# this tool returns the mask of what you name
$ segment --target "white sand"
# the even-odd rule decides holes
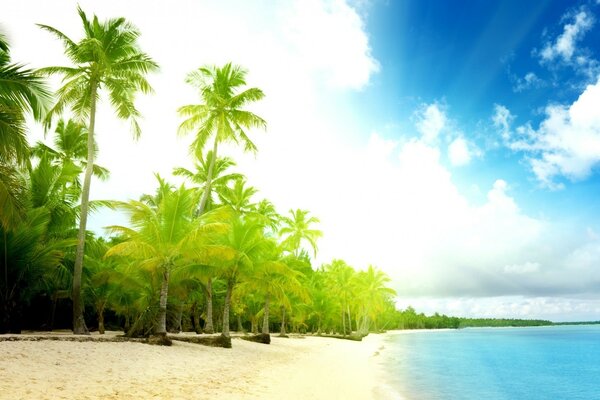
[[[316,337],[288,338],[272,337],[271,346],[233,338],[233,349],[212,348],[195,344],[176,342],[170,347],[154,346],[138,343],[35,341],[0,342],[0,399],[231,399],[382,399],[378,351],[382,348],[380,335],[370,335],[361,342]]]

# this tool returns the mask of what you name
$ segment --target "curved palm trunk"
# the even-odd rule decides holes
[[[90,117],[87,140],[87,163],[85,171],[81,203],[79,231],[78,230],[76,253],[74,269],[72,290],[73,310],[73,334],[89,334],[83,315],[84,306],[81,296],[81,284],[85,241],[91,179],[93,173],[94,157],[94,137],[96,106],[97,86],[96,81],[92,79],[91,83],[90,104]]]
[[[210,334],[214,333],[213,316],[213,310],[212,287],[212,278],[209,278],[207,282],[206,291],[206,318],[205,323],[204,332]]]
[[[265,296],[265,304],[264,309],[263,320],[262,333],[265,334],[269,334],[269,322],[270,302],[270,294],[267,293]]]
[[[213,156],[208,170],[205,188],[200,204],[198,211],[199,215],[202,215],[206,206],[211,190],[212,180],[214,167],[216,160],[217,156],[217,152],[218,142],[215,136],[213,148]]]
[[[167,267],[163,273],[163,278],[161,286],[160,295],[159,308],[158,321],[155,332],[157,336],[166,336],[166,321],[167,301],[168,295],[169,275],[169,271]]]
[[[227,282],[226,298],[225,299],[223,311],[223,318],[222,335],[228,337],[230,336],[229,323],[230,306],[231,300],[232,291],[234,284],[234,280],[230,278]]]

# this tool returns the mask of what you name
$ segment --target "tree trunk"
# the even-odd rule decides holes
[[[347,305],[348,320],[349,324],[349,334],[352,334],[352,320],[349,305]]]
[[[212,289],[212,278],[208,278],[206,289],[206,319],[205,323],[204,332],[210,334],[214,333],[213,318],[213,312]]]
[[[284,306],[281,306],[282,315],[282,319],[280,332],[280,336],[285,336],[286,334],[285,322],[286,310]]]
[[[250,319],[251,325],[251,332],[252,334],[256,334],[258,333],[258,329],[257,324],[256,317],[252,316]]]
[[[243,333],[243,328],[241,320],[241,315],[237,314],[237,332],[241,333],[242,331]]]
[[[269,334],[269,319],[270,299],[270,294],[267,293],[265,296],[265,300],[264,311],[263,320],[262,333],[265,334]]]
[[[231,297],[234,284],[233,279],[229,279],[227,282],[226,296],[223,309],[223,318],[222,335],[228,337],[230,336],[229,323],[229,316]]]
[[[345,316],[345,313],[342,309],[342,335],[345,336],[346,334]]]
[[[203,214],[210,195],[214,166],[216,162],[218,142],[216,136],[214,140],[213,151],[213,156],[211,162],[210,162],[205,185],[205,189],[201,199],[200,205],[198,210],[198,214],[201,215]]]
[[[104,304],[103,304],[99,306],[97,310],[98,316],[98,328],[99,334],[104,334],[105,332],[104,319]]]
[[[166,325],[167,303],[168,294],[169,276],[169,271],[166,266],[163,272],[163,278],[161,286],[160,295],[159,308],[158,321],[155,332],[157,336],[166,336]]]
[[[87,163],[85,171],[81,203],[79,231],[78,230],[76,253],[73,277],[72,293],[73,309],[73,334],[89,334],[83,315],[84,306],[81,294],[81,284],[87,221],[91,180],[93,172],[94,158],[94,135],[96,110],[97,83],[93,78],[91,82],[90,103],[90,116],[87,140]]]

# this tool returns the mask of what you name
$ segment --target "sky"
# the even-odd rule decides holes
[[[267,97],[250,108],[269,122],[267,130],[250,132],[260,151],[252,156],[230,146],[220,153],[235,157],[238,168],[259,191],[256,200],[268,198],[282,214],[293,208],[307,209],[320,219],[323,232],[316,264],[342,258],[359,270],[371,264],[384,270],[393,280],[399,308],[411,305],[421,312],[468,316],[540,318],[555,320],[600,320],[600,81],[600,0],[468,2],[356,0],[238,1],[79,1],[82,9],[103,18],[124,16],[140,29],[140,47],[160,64],[161,71],[149,77],[156,94],[138,98],[137,105],[143,116],[141,140],[133,141],[127,124],[117,121],[106,100],[100,105],[97,122],[98,164],[111,169],[110,181],[92,183],[92,198],[127,200],[155,190],[155,172],[168,177],[175,166],[193,166],[188,150],[191,138],[177,137],[177,107],[199,102],[199,95],[183,81],[187,73],[203,65],[221,65],[230,61],[248,68],[247,84],[263,89]],[[36,67],[68,64],[59,42],[34,24],[52,25],[74,39],[82,37],[75,2],[22,1],[5,3],[0,27],[10,39],[12,59]],[[122,216],[106,210],[90,216],[89,227],[101,233],[103,226],[127,222]],[[43,139],[41,128],[33,126],[30,135],[32,141]]]

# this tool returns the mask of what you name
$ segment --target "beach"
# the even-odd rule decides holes
[[[382,347],[383,335],[370,335],[361,342],[309,336],[298,336],[287,338],[272,337],[272,343],[268,345],[246,341],[239,338],[232,338],[233,349],[215,348],[176,341],[169,347],[127,342],[78,342],[49,340],[31,341],[0,341],[0,399],[214,399],[382,399],[383,375],[378,364]]]

